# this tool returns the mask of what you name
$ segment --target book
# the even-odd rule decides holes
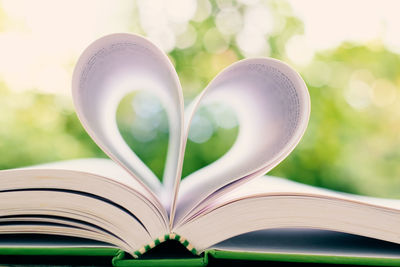
[[[33,255],[113,255],[113,265],[206,265],[209,258],[253,260],[272,260],[331,263],[400,264],[400,200],[374,198],[347,194],[309,186],[265,174],[282,161],[295,147],[306,130],[310,114],[310,97],[303,79],[292,67],[278,60],[269,58],[254,58],[238,61],[220,72],[199,95],[185,109],[182,90],[177,74],[167,55],[146,38],[131,34],[112,34],[95,41],[82,53],[74,70],[72,85],[72,95],[76,111],[85,130],[110,159],[79,159],[0,171],[1,235],[0,254]],[[169,126],[169,143],[162,183],[129,147],[119,132],[116,120],[117,107],[123,97],[140,89],[157,96],[166,112]],[[181,180],[184,152],[192,120],[200,108],[215,104],[227,106],[235,113],[239,123],[239,132],[233,147],[216,161]],[[180,243],[191,255],[183,257],[148,258],[151,252],[173,241]],[[45,243],[39,238],[47,235],[66,236],[72,239],[47,238]],[[22,240],[17,238],[32,234],[38,237]]]

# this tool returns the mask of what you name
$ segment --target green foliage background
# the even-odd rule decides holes
[[[400,96],[400,56],[389,51],[379,42],[362,45],[345,43],[332,50],[319,52],[308,66],[298,69],[308,85],[311,97],[312,109],[310,123],[304,137],[292,154],[269,174],[281,176],[304,183],[352,193],[384,197],[400,198],[400,99],[386,106],[372,105],[359,109],[352,107],[346,100],[346,91],[355,72],[359,74],[359,79],[371,85],[377,80],[383,80],[395,86],[397,95]],[[84,131],[74,112],[71,99],[65,96],[39,93],[35,90],[19,93],[13,91],[0,81],[0,169],[5,169],[53,161],[86,157],[106,157]],[[197,32],[197,41],[192,47],[185,49],[175,49],[168,54],[175,66],[183,86],[185,99],[189,101],[204,88],[211,79],[223,68],[244,57],[234,42],[230,42],[229,49],[219,53],[210,53],[205,48],[202,37],[208,29],[215,26],[215,17],[211,16],[201,23],[191,22]],[[159,177],[162,177],[163,164],[167,146],[168,133],[158,133],[157,138],[149,142],[142,143],[134,138],[130,132],[130,122],[134,119],[128,99],[123,101],[118,112],[118,121],[122,134],[128,143]],[[197,144],[189,141],[184,166],[184,176],[213,161],[227,151],[234,141],[238,128],[230,130],[217,129],[207,143]],[[287,12],[283,15],[277,12],[276,2],[270,2],[271,10],[276,11],[278,18],[286,20],[281,32],[266,37],[271,48],[270,56],[290,63],[283,48],[290,37],[303,32],[302,22]],[[132,30],[141,33],[140,28]],[[217,8],[213,3],[214,14]]]

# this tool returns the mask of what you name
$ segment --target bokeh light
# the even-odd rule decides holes
[[[241,59],[249,57],[267,56],[283,60],[299,71],[309,88],[312,104],[312,113],[308,129],[297,149],[271,173],[305,183],[348,192],[368,195],[400,198],[400,36],[398,32],[400,4],[395,0],[373,1],[349,0],[321,1],[315,0],[289,1],[241,0],[143,0],[114,2],[105,0],[78,1],[24,0],[0,0],[0,153],[7,156],[0,157],[0,169],[81,157],[106,157],[82,129],[74,111],[70,94],[70,84],[73,68],[79,55],[90,42],[104,35],[117,32],[130,32],[144,35],[157,44],[168,54],[180,77],[186,105],[224,68]],[[118,108],[117,121],[122,136],[158,177],[162,177],[169,136],[167,116],[157,97],[139,91],[125,97]],[[216,160],[232,146],[240,129],[234,113],[224,105],[208,105],[195,117],[189,137],[183,172],[184,176]]]

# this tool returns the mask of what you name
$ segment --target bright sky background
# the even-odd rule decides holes
[[[301,19],[305,26],[305,34],[297,37],[291,45],[297,55],[292,55],[299,61],[307,61],[314,51],[322,50],[332,48],[339,45],[342,41],[350,41],[358,43],[381,42],[389,49],[400,54],[400,1],[394,0],[375,0],[371,1],[357,0],[331,0],[327,1],[309,0],[289,0],[295,15]],[[303,50],[303,55],[299,52]]]
[[[8,0],[0,0],[0,77],[12,91],[20,91],[35,89],[45,92],[69,95],[73,65],[82,50],[92,41],[106,34],[117,32],[137,32],[141,29],[167,52],[176,47],[181,48],[189,47],[197,39],[196,32],[187,24],[189,20],[201,21],[210,15],[210,5],[208,0],[136,1],[121,1],[101,0],[81,1],[75,0],[65,1],[43,0],[38,1]],[[362,43],[372,43],[381,42],[390,50],[400,53],[400,2],[395,0],[364,1],[360,0],[332,0],[328,1],[310,0],[290,0],[293,11],[305,24],[305,34],[294,36],[285,47],[288,56],[294,64],[303,65],[309,63],[316,51],[332,48],[347,40]],[[257,0],[242,0],[238,2],[248,5],[243,16],[225,0],[217,0],[220,11],[216,16],[217,28],[206,34],[204,38],[216,39],[221,31],[225,34],[236,35],[235,39],[243,53],[249,56],[268,53],[268,48],[264,38],[259,37],[274,31],[268,24],[272,19],[266,7],[261,7]],[[258,35],[254,33],[252,25],[266,25],[266,27],[257,27]],[[141,24],[136,26],[134,16],[138,16]],[[210,50],[216,48],[210,45]]]

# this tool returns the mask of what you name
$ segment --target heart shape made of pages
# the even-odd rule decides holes
[[[266,58],[258,58],[242,60],[224,69],[188,107],[185,112],[182,90],[176,71],[165,53],[148,40],[140,36],[131,34],[112,34],[99,39],[90,45],[82,54],[76,66],[73,77],[72,89],[74,102],[78,116],[89,135],[109,157],[119,164],[161,200],[173,218],[176,210],[176,221],[181,220],[190,213],[196,205],[225,188],[264,174],[284,159],[294,148],[302,136],[307,126],[310,110],[310,101],[307,88],[299,74],[286,64],[274,59]],[[169,125],[169,140],[167,157],[162,183],[128,146],[120,134],[116,121],[116,110],[122,98],[133,91],[146,89],[158,97],[166,111]],[[239,134],[232,148],[215,162],[189,175],[179,186],[183,162],[183,156],[192,118],[200,106],[211,103],[222,103],[231,107],[235,112],[239,122]]]

